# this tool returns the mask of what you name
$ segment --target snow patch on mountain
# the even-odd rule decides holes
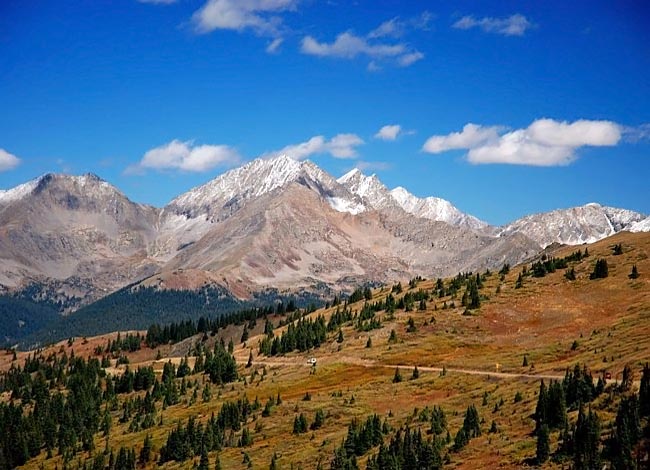
[[[366,207],[362,204],[360,204],[350,200],[338,197],[328,197],[327,200],[332,208],[339,212],[346,212],[355,215],[365,211]]]
[[[40,180],[40,177],[15,187],[8,190],[0,190],[0,204],[7,204],[14,201],[21,199],[29,195],[37,186]]]
[[[337,181],[345,186],[353,193],[357,195],[370,206],[377,210],[388,209],[396,206],[413,215],[431,220],[446,222],[452,225],[470,228],[476,230],[487,228],[488,224],[470,215],[463,213],[446,200],[433,197],[419,198],[410,193],[405,188],[400,187],[390,190],[374,175],[366,176],[359,169],[354,169],[342,176]]]
[[[650,232],[650,217],[645,218],[645,219],[635,222],[630,225],[629,230],[631,232]]]

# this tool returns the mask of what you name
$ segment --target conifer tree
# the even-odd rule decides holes
[[[567,280],[571,281],[575,281],[576,279],[575,270],[573,267],[566,269],[564,276]]]
[[[393,383],[397,383],[402,382],[403,379],[400,371],[398,367],[397,369],[396,367],[393,379]]]
[[[638,270],[636,264],[635,264],[632,266],[631,273],[627,276],[631,279],[637,279],[639,276]]]
[[[139,454],[139,463],[143,465],[147,464],[150,461],[152,449],[152,442],[151,435],[147,434],[144,441],[143,446]]]
[[[417,365],[416,365],[413,370],[411,379],[414,380],[418,379],[420,375],[418,370]]]
[[[608,277],[608,268],[607,261],[601,258],[597,260],[593,271],[590,275],[591,280],[604,278]]]
[[[518,289],[522,287],[523,285],[523,278],[521,272],[518,276],[518,277],[515,284],[515,289]]]
[[[547,427],[544,423],[540,428],[537,433],[537,439],[536,460],[539,465],[543,464],[549,458],[550,454],[550,434],[548,426]]]
[[[648,363],[646,363],[643,369],[642,375],[640,383],[639,396],[640,410],[640,415],[644,417],[650,417],[650,367]]]

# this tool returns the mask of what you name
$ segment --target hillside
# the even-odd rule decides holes
[[[168,356],[178,366],[189,351],[232,341],[240,379],[228,385],[212,384],[202,372],[176,380],[179,389],[188,389],[174,406],[155,405],[155,419],[163,424],[143,430],[133,430],[133,416],[123,421],[122,403],[143,396],[144,391],[116,395],[118,406],[113,407],[108,446],[116,452],[123,445],[139,453],[146,435],[151,434],[154,455],[146,468],[189,468],[199,463],[201,450],[183,462],[171,460],[163,465],[155,464],[171,430],[191,417],[203,424],[226,403],[247,397],[253,408],[237,430],[228,432],[221,451],[206,451],[210,469],[218,458],[223,468],[269,469],[275,453],[277,468],[330,468],[336,451],[343,441],[354,418],[363,422],[376,412],[387,425],[381,439],[388,444],[398,428],[408,424],[412,431],[421,428],[426,441],[434,420],[434,406],[441,407],[447,419],[439,444],[444,468],[519,468],[534,465],[536,446],[534,415],[541,381],[562,380],[568,367],[585,366],[595,379],[612,374],[604,392],[589,404],[601,421],[600,452],[608,449],[607,438],[613,435],[618,403],[632,392],[618,392],[624,367],[629,364],[634,373],[633,391],[638,387],[642,367],[650,358],[650,235],[622,233],[596,243],[579,247],[582,254],[588,248],[589,257],[567,262],[569,266],[535,278],[533,265],[529,263],[520,289],[515,287],[524,266],[514,266],[502,278],[498,272],[482,273],[478,308],[468,310],[460,305],[466,288],[462,286],[454,297],[435,295],[437,280],[402,281],[402,294],[394,284],[372,291],[369,305],[383,303],[390,294],[395,298],[394,313],[381,309],[367,319],[360,331],[358,315],[363,311],[364,299],[350,304],[351,322],[343,318],[343,304],[309,313],[301,322],[321,316],[330,327],[320,347],[268,356],[258,352],[265,337],[263,318],[221,328],[216,336],[198,334],[176,344],[118,354],[130,357],[130,370],[152,364],[159,378]],[[480,435],[458,450],[452,448],[468,405],[474,405],[480,418]],[[106,345],[107,337],[62,343],[40,353],[95,355],[95,347]],[[558,468],[572,461],[571,455],[559,456],[560,430],[551,430],[550,446],[555,458],[545,463],[543,468]],[[63,468],[63,458],[55,452],[49,459],[43,451],[23,468]],[[301,412],[311,424],[319,410],[323,410],[323,427],[296,434],[291,431]],[[286,316],[270,315],[275,339],[287,334]],[[589,279],[598,258],[607,260],[609,275],[602,279]],[[546,252],[547,260],[568,257],[578,249],[567,247]],[[356,457],[359,468],[365,468],[369,456],[377,455],[378,447],[373,446]],[[101,432],[95,435],[93,455],[100,455],[107,444]],[[77,451],[69,462],[70,469],[82,464],[90,454]],[[0,366],[5,370],[12,362],[10,353],[0,358]],[[569,406],[569,421],[575,424],[578,412],[575,406]],[[121,374],[125,367],[112,361],[111,374]],[[267,417],[263,409],[270,398],[280,395],[281,405],[271,400]],[[19,353],[13,364],[21,364],[30,353]],[[563,275],[573,267],[576,280],[571,282]],[[442,281],[445,291],[454,286],[453,278]],[[628,279],[634,264],[641,277]],[[380,323],[375,329],[368,329],[372,317]],[[242,448],[238,444],[244,428],[247,435]],[[403,380],[394,384],[397,368]],[[189,367],[195,367],[195,357],[188,357]],[[448,429],[452,443],[443,442]],[[307,361],[312,357],[318,361],[314,368]],[[612,254],[619,243],[623,253]],[[416,365],[420,376],[411,378]],[[245,329],[249,338],[240,344]],[[648,453],[638,446],[641,458]],[[252,351],[252,367],[246,367]],[[209,398],[201,398],[207,386]]]

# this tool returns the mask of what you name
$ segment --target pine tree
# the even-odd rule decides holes
[[[366,348],[371,348],[372,346],[372,341],[371,337],[368,337],[368,339],[366,343]]]
[[[618,243],[620,244],[616,244],[613,248],[613,255],[622,255],[623,253],[622,244]]]
[[[252,349],[249,354],[248,363],[247,361],[246,368],[250,368],[253,364],[253,354]]]
[[[627,276],[631,279],[637,279],[639,276],[638,270],[636,265],[635,263],[632,267],[631,273]]]
[[[639,396],[640,409],[639,410],[641,416],[646,417],[650,416],[650,367],[648,363],[646,363],[643,369],[642,375],[640,383]]]
[[[623,370],[621,382],[619,388],[621,392],[626,392],[630,390],[634,381],[634,375],[632,370],[628,363],[626,364]]]
[[[417,365],[416,365],[413,370],[411,379],[414,380],[418,379],[420,375],[418,370]]]
[[[535,415],[536,427],[536,433],[541,429],[541,426],[547,423],[548,401],[548,395],[546,386],[543,379],[540,384],[540,387],[538,395],[538,401],[536,407]]]
[[[521,272],[518,276],[518,277],[515,284],[515,289],[518,289],[523,287],[523,278]]]
[[[548,426],[543,424],[537,433],[537,439],[536,460],[539,465],[543,464],[549,458],[550,454],[550,434]]]
[[[599,447],[600,437],[600,421],[597,415],[590,409],[588,414],[585,414],[582,405],[579,410],[578,418],[575,431],[573,437],[573,448],[574,452],[573,459],[575,470],[588,470],[601,468]]]
[[[390,334],[388,342],[391,343],[396,343],[397,341],[397,335],[394,329],[392,329]]]
[[[324,425],[325,419],[325,415],[322,409],[318,409],[315,415],[314,420],[310,426],[311,431],[312,430],[316,430],[320,428]]]
[[[529,366],[528,359],[526,354],[524,354],[523,358],[522,367],[527,367]]]
[[[338,338],[337,336],[337,341],[338,343],[342,343],[344,340],[344,338],[343,333],[341,329],[339,329]]]
[[[403,379],[401,374],[399,368],[396,368],[395,371],[393,379],[393,383],[397,383],[402,382]]]
[[[139,459],[139,463],[144,465],[150,461],[152,449],[152,443],[151,434],[146,434],[142,449],[140,450]]]
[[[567,280],[571,281],[575,281],[576,279],[575,270],[573,267],[566,269],[564,276]]]
[[[608,277],[608,268],[607,261],[601,258],[597,260],[593,271],[590,275],[591,280],[597,279],[604,278]]]
[[[301,434],[307,432],[308,429],[307,420],[303,413],[300,414],[300,415],[294,418],[293,430],[293,434]]]
[[[201,445],[201,451],[199,464],[197,468],[197,470],[209,470],[209,464],[208,453],[205,445]]]

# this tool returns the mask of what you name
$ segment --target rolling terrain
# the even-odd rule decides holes
[[[188,468],[201,464],[200,451],[183,461],[159,462],[171,431],[192,418],[203,425],[227,403],[246,398],[255,405],[239,430],[231,431],[223,449],[206,451],[210,470],[218,459],[223,468],[330,468],[353,420],[363,422],[375,413],[386,426],[381,438],[387,445],[402,426],[421,431],[428,440],[434,407],[442,407],[447,423],[440,435],[442,468],[536,468],[535,416],[541,381],[561,380],[578,363],[596,378],[609,376],[603,392],[588,404],[600,421],[599,452],[607,465],[610,461],[608,439],[615,434],[617,409],[622,399],[637,391],[643,365],[650,359],[650,235],[645,233],[621,233],[595,243],[578,247],[547,248],[542,258],[504,270],[481,271],[478,306],[461,306],[477,273],[458,277],[459,290],[449,293],[455,278],[444,279],[441,293],[437,279],[404,281],[368,291],[370,299],[332,306],[303,315],[267,314],[268,324],[274,325],[273,338],[281,338],[299,322],[322,320],[331,326],[319,347],[267,355],[259,352],[267,336],[264,317],[219,329],[214,336],[199,334],[174,343],[114,354],[107,372],[121,376],[128,366],[115,364],[118,357],[129,357],[129,370],[152,365],[159,379],[168,360],[180,367],[186,360],[191,370],[197,363],[192,351],[232,341],[239,379],[229,384],[213,384],[201,371],[175,380],[186,391],[174,405],[155,404],[156,426],[134,431],[134,416],[124,419],[123,403],[144,396],[144,391],[117,394],[117,406],[110,409],[111,431],[94,435],[94,451],[76,451],[68,461],[68,469],[91,462],[107,448],[133,447],[138,454],[147,435],[151,435],[153,454],[145,468]],[[71,339],[39,352],[101,358],[97,349],[118,336],[116,332],[108,336]],[[470,439],[468,444],[454,449],[454,443],[469,405],[478,410],[480,435]],[[573,462],[571,455],[560,455],[561,430],[550,430],[551,459],[543,463],[543,468],[562,468]],[[49,459],[44,449],[23,468],[64,468],[64,458],[55,451]],[[369,329],[370,317],[360,320],[364,306],[383,303],[390,296],[395,299],[395,308],[378,309],[371,318],[379,322]],[[320,428],[294,433],[296,420],[302,415],[312,424],[320,410],[325,418]],[[0,356],[0,369],[21,364],[35,352],[18,352],[15,360],[10,352]],[[536,262],[567,258],[567,267],[542,274]],[[375,444],[355,457],[358,467],[363,469],[380,448]],[[647,461],[647,435],[633,448],[643,466]],[[626,365],[633,371],[632,391],[619,391]],[[607,260],[608,277],[591,279],[597,260]],[[568,406],[569,424],[578,421],[578,407]],[[639,278],[629,278],[635,265]],[[338,316],[347,309],[352,319]],[[206,386],[210,393],[207,399],[201,398]],[[575,280],[566,277],[572,268]]]

